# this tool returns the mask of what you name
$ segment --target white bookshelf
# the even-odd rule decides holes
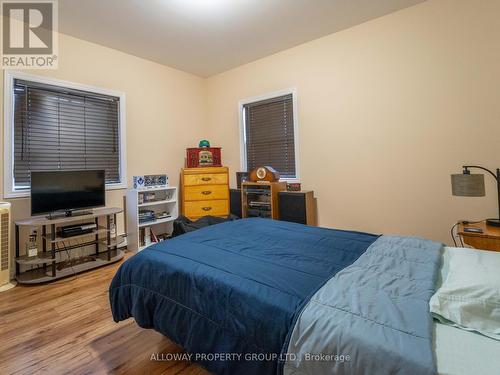
[[[153,231],[156,235],[171,234],[173,229],[173,222],[178,216],[178,192],[176,187],[164,187],[160,188],[155,188],[138,190],[134,189],[127,191],[126,200],[127,222],[127,247],[130,251],[139,252],[153,243],[141,243],[141,231]],[[146,210],[154,212],[156,216],[163,212],[168,212],[170,216],[158,218],[154,221],[142,222],[139,221],[139,216],[141,212]],[[143,198],[146,196],[152,197],[153,193],[155,195],[154,199],[146,200]]]

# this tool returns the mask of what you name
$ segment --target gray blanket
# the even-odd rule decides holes
[[[432,345],[432,322],[428,302],[435,290],[442,244],[423,239],[392,236],[383,236],[373,243],[358,260],[331,279],[313,296],[300,315],[294,327],[289,343],[287,360],[284,367],[284,375],[324,375],[329,374],[384,375],[391,374],[412,375],[435,374],[436,368]]]

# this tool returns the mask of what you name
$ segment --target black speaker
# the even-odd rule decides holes
[[[230,189],[230,213],[240,218],[242,217],[242,213],[241,194],[241,190],[239,189]]]
[[[309,225],[316,225],[316,215],[314,207],[314,199],[312,191],[303,191],[295,192],[287,191],[278,193],[279,207],[280,220],[294,222]]]

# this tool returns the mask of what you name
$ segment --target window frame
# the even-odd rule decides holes
[[[17,71],[4,71],[4,138],[3,142],[4,148],[4,172],[3,176],[4,182],[4,198],[21,198],[30,196],[30,189],[15,189],[14,180],[14,98],[13,92],[15,79],[23,80],[77,90],[85,91],[93,93],[112,96],[119,97],[120,101],[119,106],[119,122],[118,131],[120,152],[119,156],[120,174],[120,183],[106,184],[106,190],[110,190],[123,189],[127,188],[126,163],[126,135],[125,112],[125,93],[117,91],[57,79],[29,74]]]
[[[292,95],[293,115],[294,138],[295,160],[295,177],[291,178],[280,178],[280,181],[293,182],[300,182],[300,174],[299,161],[300,157],[299,148],[299,133],[298,116],[297,93],[297,88],[289,88],[282,90],[276,91],[253,97],[241,100],[238,103],[239,124],[240,144],[240,163],[241,171],[247,171],[248,166],[247,161],[246,132],[246,127],[244,109],[245,105],[264,100],[272,99],[278,97],[288,95]]]

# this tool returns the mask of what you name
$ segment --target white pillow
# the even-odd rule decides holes
[[[453,325],[466,330],[475,331],[500,341],[500,252],[487,251],[459,248],[450,248],[445,255],[443,268],[449,268],[441,286],[429,301],[431,313],[443,323]]]

